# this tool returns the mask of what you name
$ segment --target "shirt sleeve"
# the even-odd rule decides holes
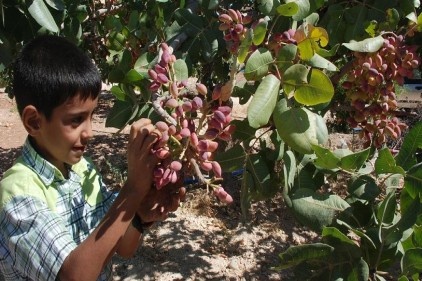
[[[65,259],[76,246],[62,218],[57,214],[51,211],[44,202],[34,197],[16,196],[5,205],[0,214],[0,238],[6,245],[8,252],[5,257],[7,263],[13,264],[14,269],[27,278],[33,280],[55,280],[58,273]]]

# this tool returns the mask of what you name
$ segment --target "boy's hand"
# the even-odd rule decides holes
[[[128,168],[128,174],[127,183],[130,188],[135,188],[140,194],[140,198],[142,198],[147,194],[150,189],[152,184],[153,170],[159,160],[151,151],[151,149],[156,141],[161,137],[160,131],[156,129],[149,119],[140,119],[132,124],[129,137],[127,154]]]
[[[174,184],[169,184],[162,188],[158,190],[154,187],[152,187],[146,196],[141,202],[140,207],[137,212],[143,222],[147,223],[148,222],[162,221],[166,219],[169,213],[177,210],[179,206],[180,202],[185,200],[185,196],[186,190],[182,185],[181,181]]]

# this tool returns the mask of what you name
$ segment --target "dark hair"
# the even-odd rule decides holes
[[[74,44],[66,39],[58,36],[48,35],[43,35],[34,39],[24,46],[14,63],[13,70],[12,92],[16,100],[19,114],[22,114],[23,109],[29,105],[33,105],[49,119],[54,109],[76,95],[80,95],[82,99],[90,98],[95,99],[99,94],[101,90],[101,77],[97,68],[88,56]]]

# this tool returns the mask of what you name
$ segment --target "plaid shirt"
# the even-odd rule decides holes
[[[0,269],[6,280],[55,280],[60,269],[65,259],[94,229],[102,219],[113,202],[117,194],[106,189],[92,163],[84,158],[78,163],[72,166],[69,175],[69,179],[65,179],[59,170],[40,156],[33,148],[28,139],[23,146],[22,155],[5,174],[0,184]],[[101,273],[98,280],[110,280],[112,276],[111,261]]]

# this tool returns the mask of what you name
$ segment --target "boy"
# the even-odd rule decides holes
[[[0,184],[0,268],[6,280],[111,280],[111,257],[116,252],[124,257],[129,257],[134,254],[142,236],[143,228],[166,218],[168,213],[176,210],[185,192],[183,188],[174,187],[158,191],[152,185],[152,171],[158,160],[150,151],[161,134],[148,119],[141,119],[132,125],[129,137],[127,154],[128,176],[126,183],[118,193],[106,189],[92,163],[82,156],[88,141],[92,136],[91,120],[101,88],[101,80],[98,71],[89,58],[74,45],[63,38],[55,36],[42,36],[33,40],[25,46],[16,60],[13,71],[13,92],[22,122],[29,135],[22,149],[22,155],[5,174]]]

